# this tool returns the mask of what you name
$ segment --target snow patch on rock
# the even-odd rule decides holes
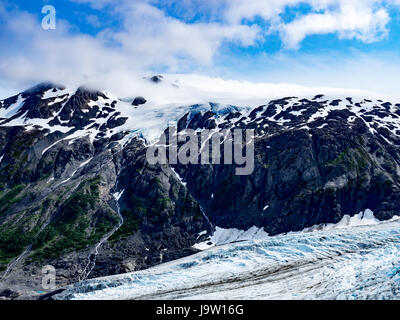
[[[375,218],[373,211],[369,209],[364,210],[359,213],[352,216],[348,215],[344,215],[342,219],[338,223],[334,224],[333,223],[327,224],[322,224],[318,225],[308,228],[304,229],[303,232],[324,231],[336,229],[343,229],[361,226],[378,225],[376,224],[386,223]],[[400,216],[394,216],[390,221],[395,221],[400,219]]]
[[[216,246],[237,242],[253,240],[260,240],[265,239],[269,237],[268,233],[265,232],[263,228],[259,228],[255,226],[253,226],[246,231],[234,228],[225,229],[225,228],[216,227],[215,231],[209,240],[196,244],[193,247],[199,250],[205,250],[210,248]]]

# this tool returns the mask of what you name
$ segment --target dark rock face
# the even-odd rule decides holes
[[[68,121],[68,126],[76,128],[82,128],[90,124],[92,119],[99,115],[99,106],[95,105],[91,107],[87,104],[91,101],[97,102],[101,98],[105,99],[107,98],[103,93],[96,91],[90,90],[80,87],[76,92],[76,93],[69,98],[62,109],[59,114],[59,119],[62,121]]]
[[[164,76],[158,75],[154,75],[156,76],[152,76],[150,79],[150,81],[155,82],[153,83],[158,83],[162,82],[164,78],[162,77]]]
[[[235,176],[233,167],[223,165],[205,166],[191,165],[185,166],[179,165],[175,168],[187,184],[188,188],[209,214],[213,223],[221,227],[246,229],[254,225],[261,226],[271,235],[292,231],[297,231],[316,224],[337,222],[346,214],[352,215],[367,208],[373,210],[377,218],[384,220],[397,214],[400,210],[399,149],[398,138],[387,128],[377,128],[378,136],[372,134],[366,122],[349,110],[332,110],[323,118],[318,118],[308,123],[309,130],[302,128],[312,115],[319,111],[325,105],[304,99],[299,104],[278,113],[278,106],[288,105],[289,97],[255,109],[247,117],[251,120],[245,124],[239,119],[232,128],[254,128],[258,136],[255,141],[255,169],[253,175],[242,177]],[[190,122],[178,123],[179,130],[183,130],[185,126],[195,129],[205,127],[202,120],[206,114],[193,116]],[[270,118],[287,121],[285,129],[270,122]],[[351,116],[356,119],[349,125],[348,120]],[[302,109],[301,115],[292,114]],[[218,127],[226,127],[224,123],[220,123]],[[375,117],[382,117],[375,112]],[[232,116],[225,118],[230,121]]]
[[[8,288],[0,292],[0,298],[2,297],[6,299],[14,299],[18,298],[21,294],[18,292],[12,290]]]
[[[187,128],[192,129],[215,129],[216,127],[216,123],[214,118],[215,114],[214,112],[208,111],[203,114],[199,113],[195,114],[188,124],[187,123]]]
[[[188,128],[196,130],[200,136],[204,130],[253,129],[255,133],[255,166],[253,174],[246,176],[235,176],[235,165],[173,165],[178,177],[169,165],[150,165],[146,160],[147,146],[140,135],[131,135],[136,128],[126,129],[128,114],[119,108],[119,101],[109,99],[104,93],[80,88],[72,94],[60,86],[42,85],[0,102],[0,110],[16,110],[0,123],[0,270],[5,271],[8,265],[28,249],[8,275],[9,279],[31,279],[33,274],[38,275],[43,265],[49,264],[56,267],[59,284],[69,283],[80,279],[97,243],[121,222],[120,212],[124,223],[100,246],[90,278],[141,269],[197,252],[192,246],[203,239],[198,233],[205,231],[209,234],[213,231],[202,210],[214,226],[247,229],[255,225],[272,235],[306,228],[316,224],[337,222],[346,214],[353,215],[369,207],[380,220],[389,219],[400,212],[400,106],[389,102],[358,101],[353,98],[328,100],[321,94],[310,99],[291,97],[271,101],[248,112],[232,106],[222,112],[212,103],[207,110],[195,106],[185,109],[177,123],[178,134]],[[38,119],[38,125],[8,125],[14,119]],[[117,205],[113,194],[122,192]],[[22,99],[21,106],[15,106]]]
[[[145,98],[141,97],[138,97],[134,98],[134,99],[132,103],[133,106],[137,106],[145,104],[148,101]]]

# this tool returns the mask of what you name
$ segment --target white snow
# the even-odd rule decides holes
[[[187,183],[183,181],[183,180],[179,175],[174,169],[173,167],[170,167],[173,172],[178,180],[180,181],[182,185],[186,187]]]
[[[92,156],[91,158],[90,158],[79,165],[79,168],[83,167],[89,163],[93,158]]]
[[[246,231],[234,228],[227,229],[216,227],[215,231],[209,240],[196,244],[193,247],[199,250],[206,250],[212,247],[222,245],[229,243],[237,242],[242,241],[255,240],[264,239],[268,237],[268,235],[263,228],[259,228],[255,226],[253,226]]]
[[[64,139],[61,139],[57,141],[52,144],[44,149],[42,152],[42,154],[43,156],[46,152],[47,151],[57,144]]]
[[[201,231],[199,234],[198,232],[198,237],[202,236],[203,235],[207,234],[207,230],[205,230]]]
[[[42,97],[42,99],[46,100],[49,99],[65,95],[69,94],[67,89],[56,89],[54,93],[53,90],[54,89],[50,89],[46,91],[45,91]]]
[[[77,169],[73,171],[69,177],[61,182],[60,184],[66,183],[67,182],[72,178],[73,178],[77,171],[81,168],[88,164],[93,158],[93,157],[85,161],[80,164]]]
[[[134,108],[130,103],[131,99],[120,99],[114,95],[107,93],[107,99],[101,97],[96,101],[89,101],[88,108],[98,105],[102,109],[106,104],[111,105],[111,101],[116,101],[115,110],[120,113],[120,117],[128,116],[128,121],[122,126],[117,128],[118,131],[129,131],[151,143],[155,141],[170,122],[176,121],[189,111],[203,112],[211,110],[217,113],[217,122],[222,121],[228,110],[240,111],[245,115],[250,113],[253,108],[267,103],[269,99],[287,96],[288,92],[292,95],[305,97],[312,96],[317,92],[324,92],[332,95],[332,98],[342,97],[342,102],[336,107],[330,106],[319,111],[312,116],[312,120],[320,116],[326,116],[330,110],[336,110],[348,108],[344,96],[359,96],[364,98],[371,95],[363,92],[339,89],[319,88],[308,88],[284,84],[279,85],[233,81],[227,81],[220,79],[214,79],[198,76],[177,75],[171,76],[167,75],[162,83],[157,85],[149,84],[147,80],[143,82],[143,86],[138,86],[142,92],[137,92],[133,94],[145,96],[147,101],[145,106]],[[28,126],[38,125],[51,131],[66,132],[72,128],[60,125],[51,127],[48,123],[48,119],[25,119],[26,114],[6,124],[7,126],[16,125],[23,125]],[[69,88],[55,91],[49,90],[43,95],[43,99],[56,99],[50,103],[65,102],[57,114],[61,112],[68,98],[74,94],[74,90]],[[0,117],[7,118],[17,113],[24,100],[20,94],[17,102],[7,109],[0,108]],[[89,126],[80,132],[75,134],[85,135],[89,134],[92,140],[99,131],[95,129],[88,129]],[[95,124],[102,125],[115,113],[111,111],[106,118],[92,119]],[[363,101],[361,107],[368,111],[372,109],[376,102],[368,103]],[[289,105],[279,107],[278,113],[297,103],[297,99],[291,99]],[[281,126],[290,121],[282,119],[278,120],[268,119],[278,122]],[[388,117],[383,122],[398,122],[393,117]],[[354,106],[351,110],[358,115],[360,108]],[[304,110],[291,112],[300,115]],[[171,85],[179,82],[179,89]],[[107,137],[113,133],[106,131]],[[261,111],[257,116],[261,116]],[[324,98],[329,99],[328,95]]]
[[[77,170],[78,169],[74,170],[70,176],[71,177],[69,177],[61,182],[60,184],[63,184],[67,182],[74,176],[77,171]]]
[[[217,227],[215,232],[211,238],[211,241],[217,245],[221,245],[225,244],[239,241],[254,240],[264,239],[268,237],[268,235],[263,228],[259,228],[254,226],[245,231],[234,228],[226,229]]]
[[[114,193],[113,196],[116,200],[116,201],[120,201],[119,200],[123,194],[125,190],[124,188],[122,191]]]
[[[120,143],[125,144],[134,137],[142,138],[148,144],[154,143],[169,124],[175,122],[188,112],[205,112],[211,110],[217,114],[215,119],[217,123],[221,123],[229,111],[240,111],[245,118],[244,123],[250,122],[249,114],[256,107],[267,104],[269,100],[290,95],[310,99],[318,93],[325,93],[323,100],[328,101],[327,105],[314,113],[307,122],[311,122],[319,117],[325,117],[333,110],[349,110],[359,117],[364,112],[372,111],[377,106],[382,109],[382,103],[375,100],[376,94],[367,93],[360,91],[326,88],[309,88],[285,84],[255,83],[239,81],[229,81],[192,75],[166,75],[163,82],[155,85],[146,80],[141,84],[132,89],[132,96],[144,96],[147,101],[145,105],[136,108],[131,105],[132,98],[121,98],[106,92],[107,99],[101,97],[96,101],[88,102],[88,108],[98,105],[102,109],[107,103],[110,107],[115,100],[115,112],[111,112],[104,118],[93,118],[91,123],[86,127],[66,137],[72,143],[73,139],[86,136],[93,141],[99,130],[92,127],[95,123],[99,126],[105,123],[118,112],[120,117],[128,117],[126,124],[105,132],[107,138],[118,132],[125,131],[130,133]],[[28,129],[36,125],[40,126],[53,132],[58,131],[66,133],[73,128],[63,125],[49,126],[49,119],[27,119],[25,114],[3,125],[9,126],[22,125]],[[50,89],[43,95],[43,99],[56,99],[50,103],[64,102],[62,106],[55,116],[59,115],[69,98],[74,94],[75,90],[68,88],[54,92]],[[400,128],[400,121],[394,114],[381,118],[375,115],[370,115],[380,126],[388,128],[394,135]],[[7,109],[0,108],[0,117],[8,118],[17,113],[24,101],[20,94],[17,102]],[[277,105],[277,114],[299,104],[299,99],[291,98],[286,106]],[[282,118],[275,120],[275,115],[266,119],[282,126],[286,126],[292,121]],[[348,96],[353,97],[354,103],[359,102],[358,107],[354,104],[349,107]],[[371,133],[378,134],[371,123],[366,123]],[[342,101],[336,106],[332,106],[328,102],[337,99]],[[304,110],[292,111],[293,115],[301,115]],[[372,102],[364,101],[365,97],[370,97]],[[260,117],[264,110],[257,113],[256,118]],[[354,116],[349,121],[349,126],[354,122]],[[309,129],[304,124],[302,128]],[[257,123],[262,119],[256,119]],[[392,106],[393,112],[396,107]],[[390,129],[391,124],[394,128]]]
[[[216,246],[242,241],[265,239],[269,237],[268,233],[263,230],[265,229],[254,226],[246,231],[233,228],[226,229],[218,227],[215,228],[215,232],[213,234],[208,240],[195,244],[193,247],[199,250],[206,250]],[[374,213],[369,209],[365,209],[365,210],[351,217],[350,215],[344,215],[340,222],[333,224],[324,224],[313,226],[305,229],[299,233],[305,233],[319,231],[327,231],[337,229],[343,229],[361,226],[367,226],[381,224],[382,222],[375,218]],[[396,216],[389,221],[395,221],[400,219],[400,217]],[[290,232],[286,234],[295,234],[300,232]],[[266,210],[270,206],[266,205],[263,210]]]
[[[376,225],[382,223],[382,222],[375,218],[374,213],[369,209],[367,209],[351,217],[350,215],[344,215],[342,219],[338,223],[334,224],[325,224],[319,225],[304,229],[303,232],[310,232],[324,230],[343,229],[361,226]],[[389,221],[397,221],[400,217],[396,216]]]
[[[342,175],[342,176],[336,178],[335,180],[327,182],[324,187],[327,188],[341,189],[341,188],[345,187],[348,181],[348,179],[346,175]]]
[[[21,93],[18,97],[16,102],[8,107],[7,109],[3,108],[0,108],[0,118],[10,118],[17,114],[20,109],[22,106],[25,100],[24,97],[23,99]]]
[[[61,96],[56,98],[51,102],[48,103],[48,107],[49,106],[62,102],[67,102],[68,98],[69,95],[65,95],[67,96]]]

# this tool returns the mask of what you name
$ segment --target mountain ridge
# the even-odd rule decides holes
[[[81,87],[72,92],[60,85],[42,84],[0,102],[0,263],[3,273],[16,259],[20,258],[2,281],[4,286],[25,281],[28,287],[37,287],[41,276],[41,265],[50,264],[56,268],[58,284],[64,284],[79,281],[93,248],[118,222],[114,193],[123,191],[119,204],[125,222],[100,248],[90,278],[138,270],[197,252],[194,245],[207,239],[213,233],[213,226],[246,230],[255,225],[271,235],[300,230],[323,223],[337,223],[345,215],[353,215],[370,208],[379,220],[388,220],[398,214],[400,206],[400,103],[345,96],[329,98],[321,94],[306,98],[288,97],[266,101],[263,105],[255,106],[214,103],[184,104],[180,102],[163,104],[152,103],[151,97],[143,96],[145,103],[133,106],[134,99],[119,99],[107,93]],[[178,135],[191,128],[200,134],[203,130],[252,129],[255,133],[255,168],[253,174],[241,177],[235,175],[236,165],[150,165],[146,160],[146,148],[171,125],[176,126]]]

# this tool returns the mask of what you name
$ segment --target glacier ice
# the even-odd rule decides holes
[[[396,299],[400,297],[400,220],[379,223],[310,232],[299,232],[218,246],[191,256],[137,272],[88,280],[72,285],[63,292],[55,296],[56,299]],[[366,215],[371,218],[369,210]]]

